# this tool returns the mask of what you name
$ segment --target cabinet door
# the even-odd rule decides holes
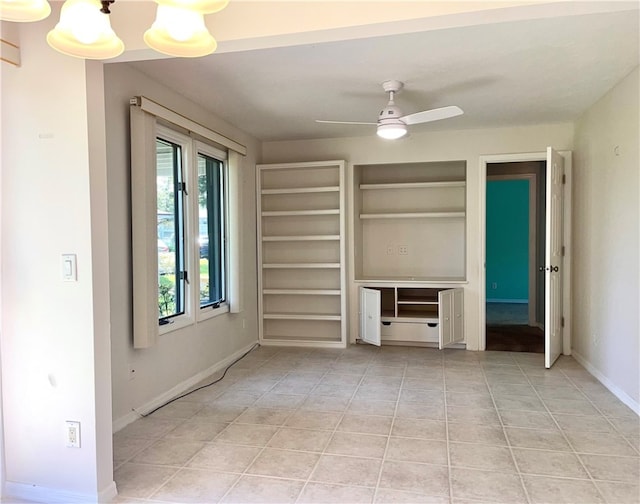
[[[464,298],[463,296],[464,290],[460,288],[452,289],[453,293],[453,312],[452,325],[453,339],[452,343],[459,343],[464,341],[464,320],[463,316],[464,310]]]
[[[453,290],[446,290],[438,292],[439,316],[439,348],[441,349],[453,343],[454,338],[453,333],[453,313],[454,295]]]
[[[440,328],[439,335],[439,348],[441,349],[454,344],[464,342],[464,337],[463,310],[464,306],[463,299],[463,289],[458,288],[456,289],[447,289],[438,293],[439,307],[439,324]]]
[[[360,337],[362,341],[377,346],[381,346],[381,294],[378,290],[361,287],[360,292]]]

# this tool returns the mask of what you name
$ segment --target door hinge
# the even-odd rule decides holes
[[[187,271],[182,271],[179,273],[179,277],[182,281],[183,280],[188,284],[189,282],[188,275]]]
[[[565,247],[564,244],[561,248],[561,254],[563,258],[565,255]]]
[[[185,195],[188,195],[186,184],[186,182],[179,182],[178,185],[178,191],[181,191],[185,193]]]
[[[564,329],[565,323],[565,318],[563,317],[561,317],[561,327],[563,327]]]
[[[566,176],[564,173],[562,176],[562,184],[566,184]]]

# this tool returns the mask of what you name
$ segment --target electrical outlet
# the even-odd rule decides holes
[[[80,422],[76,421],[65,421],[66,428],[65,439],[66,443],[66,447],[73,448],[80,448]]]
[[[491,285],[491,287],[494,291],[495,290],[499,287],[498,286],[497,282],[493,282]]]
[[[394,249],[392,245],[388,245],[386,251],[387,255],[393,255]]]
[[[408,246],[399,246],[398,249],[398,254],[401,255],[408,255]]]

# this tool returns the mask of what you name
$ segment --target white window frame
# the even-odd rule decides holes
[[[230,312],[229,297],[229,241],[228,237],[229,229],[229,169],[227,152],[221,150],[201,141],[194,140],[194,149],[191,185],[194,190],[195,211],[193,213],[192,225],[197,232],[192,236],[191,245],[193,252],[191,256],[196,266],[197,273],[194,277],[194,293],[196,301],[194,305],[197,321],[203,321]],[[210,306],[200,307],[199,300],[200,277],[199,258],[199,246],[198,242],[199,232],[199,209],[197,196],[199,187],[198,182],[197,160],[200,153],[223,162],[223,178],[224,218],[223,222],[224,254],[223,270],[222,274],[224,279],[224,301],[218,307]]]
[[[183,314],[173,316],[167,324],[160,325],[160,318],[158,318],[158,334],[162,335],[191,325],[195,322],[194,312],[193,287],[192,272],[194,268],[191,240],[190,238],[193,234],[192,215],[193,199],[190,189],[190,180],[194,155],[193,140],[188,136],[180,133],[159,123],[156,127],[155,139],[166,140],[180,146],[182,159],[183,180],[187,182],[187,189],[183,196],[185,219],[184,225],[185,241],[184,261],[189,280],[185,284],[185,309]],[[157,261],[157,254],[155,260]]]

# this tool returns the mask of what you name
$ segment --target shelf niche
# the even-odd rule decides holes
[[[466,280],[466,161],[432,162],[364,165],[355,165],[353,169],[353,212],[354,268],[355,280],[435,282],[462,282]]]

